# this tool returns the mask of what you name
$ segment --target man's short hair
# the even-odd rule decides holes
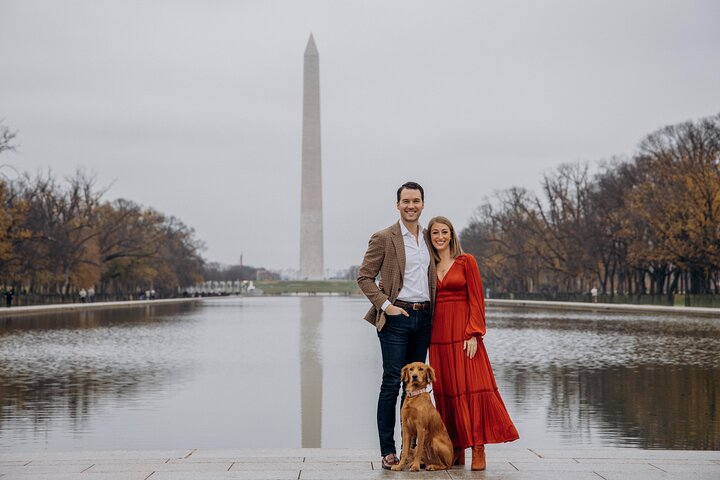
[[[419,190],[421,194],[421,199],[424,204],[424,191],[421,185],[415,182],[407,182],[402,185],[401,185],[397,191],[397,203],[398,201],[399,203],[402,190],[404,189]]]

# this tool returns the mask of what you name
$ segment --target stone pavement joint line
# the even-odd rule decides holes
[[[506,480],[711,480],[720,479],[720,451],[645,450],[624,448],[571,448],[563,449],[521,448],[510,445],[489,445],[487,449],[487,471],[471,472],[468,465],[437,472],[389,472],[381,468],[379,454],[373,449],[246,449],[224,450],[188,449],[156,451],[93,451],[0,453],[0,480],[229,480],[345,480],[378,479],[470,480],[475,479]],[[469,463],[470,451],[465,453]]]

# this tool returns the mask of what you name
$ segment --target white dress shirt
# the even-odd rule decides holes
[[[418,225],[418,235],[417,239],[406,227],[402,221],[400,221],[400,226],[404,241],[406,261],[403,276],[403,285],[396,299],[407,302],[424,302],[430,300],[430,296],[428,280],[428,271],[431,258],[424,238],[422,225]],[[381,308],[385,310],[392,302],[386,301]]]

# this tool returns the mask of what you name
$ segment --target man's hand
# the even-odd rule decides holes
[[[401,315],[401,314],[409,318],[409,314],[403,308],[393,305],[389,305],[385,310],[385,314],[388,315],[392,316],[397,315]]]

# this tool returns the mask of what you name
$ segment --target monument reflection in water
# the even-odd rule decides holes
[[[322,444],[322,417],[323,371],[320,359],[320,352],[322,345],[322,335],[321,326],[323,318],[323,299],[319,297],[304,297],[300,299],[301,315],[300,339],[301,373],[301,410],[302,424],[301,447],[306,448],[320,448]]]
[[[375,410],[382,369],[376,332],[362,317],[368,306],[364,299],[341,297],[286,297],[278,298],[229,298],[195,303],[0,319],[0,452],[39,450],[168,448],[377,448]],[[515,447],[609,446],[681,449],[720,449],[720,322],[714,319],[673,316],[581,313],[492,308],[488,312],[488,332],[485,341],[502,394],[521,436]]]

